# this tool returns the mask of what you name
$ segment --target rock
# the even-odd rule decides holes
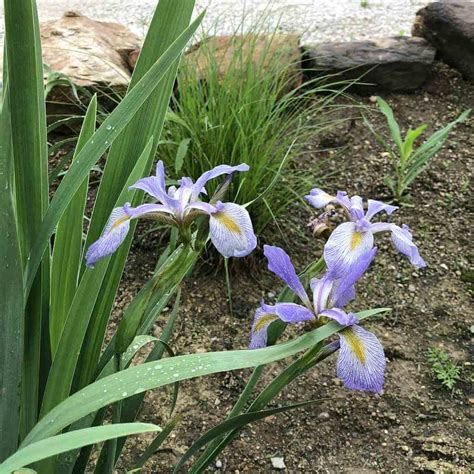
[[[58,20],[44,22],[40,26],[43,54],[43,61],[45,65],[45,83],[49,84],[51,79],[62,78],[67,80],[57,82],[48,93],[48,115],[54,115],[56,119],[77,113],[77,107],[72,96],[73,91],[69,82],[78,87],[85,87],[93,91],[102,90],[113,96],[115,92],[123,93],[128,86],[133,68],[137,58],[137,51],[141,44],[141,40],[126,27],[119,24],[92,20],[76,12],[66,12],[63,17]],[[110,104],[101,96],[103,106],[115,106],[114,100],[109,100]],[[80,89],[79,97],[83,98]]]
[[[400,91],[413,91],[420,87],[430,74],[435,55],[435,48],[422,38],[400,37],[391,37],[370,41],[359,41],[339,43],[327,43],[303,46],[304,52],[303,66],[307,77],[316,77],[329,74],[339,74],[338,79],[347,80],[358,80],[364,83],[352,86],[356,91],[372,95],[377,90]]]
[[[272,457],[271,459],[272,467],[275,469],[282,470],[286,469],[286,466],[284,462],[284,458],[282,457]]]
[[[433,2],[418,11],[412,31],[413,35],[426,38],[438,51],[438,55],[447,63],[461,72],[466,79],[474,80],[474,2],[470,0],[452,0],[440,2]]]
[[[212,36],[190,48],[183,58],[184,65],[197,70],[198,80],[205,81],[217,63],[219,77],[224,79],[229,71],[233,74],[239,74],[242,70],[242,79],[245,78],[246,71],[245,66],[251,57],[254,64],[263,63],[263,70],[274,74],[275,69],[285,75],[282,80],[289,82],[284,90],[292,90],[302,84],[301,57],[298,35],[287,34],[264,35],[247,34],[245,35],[223,36]],[[241,67],[237,60],[241,53]]]
[[[318,419],[322,420],[326,420],[330,418],[330,416],[328,412],[323,412],[319,413],[317,417],[318,417]]]
[[[40,27],[43,52],[43,61],[53,71],[67,75],[76,86],[95,87],[106,86],[113,88],[127,88],[131,75],[131,61],[136,62],[136,51],[141,43],[140,39],[123,25],[93,20],[76,12],[66,12],[61,19],[42,23]]]

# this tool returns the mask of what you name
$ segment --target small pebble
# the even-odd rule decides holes
[[[318,419],[325,420],[330,418],[330,417],[329,413],[325,412],[321,412],[318,416]]]
[[[222,463],[220,460],[216,460],[215,465],[215,466],[217,469],[221,469],[223,464]]]
[[[271,460],[272,465],[274,469],[282,470],[286,469],[286,466],[284,462],[284,458],[282,457],[272,457]]]

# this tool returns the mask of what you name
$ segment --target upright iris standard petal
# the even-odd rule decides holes
[[[300,280],[297,275],[294,267],[288,254],[282,249],[280,247],[265,245],[264,248],[264,254],[268,261],[268,269],[281,278],[295,294],[299,296],[302,301],[308,306],[310,303],[307,294]]]
[[[383,211],[390,215],[398,209],[398,207],[392,205],[386,204],[380,201],[368,199],[368,207],[367,212],[365,216],[368,221],[377,214]]]
[[[196,199],[202,191],[206,183],[210,180],[224,174],[229,174],[238,171],[244,172],[249,170],[249,166],[245,163],[236,166],[220,165],[202,174],[197,180],[193,187],[192,194],[192,200]]]
[[[336,280],[329,304],[330,306],[342,308],[355,298],[355,283],[364,275],[374,258],[377,252],[377,248],[374,247],[366,253],[361,256],[349,269],[342,277]]]
[[[346,387],[350,389],[368,391],[380,393],[384,384],[385,357],[383,348],[376,336],[358,325],[354,325],[340,332],[340,350],[337,363],[337,375],[343,382]]]
[[[93,268],[96,262],[101,259],[113,254],[125,239],[130,227],[130,215],[126,212],[124,208],[120,207],[114,209],[111,214],[102,234],[100,238],[90,246],[86,253],[85,259],[87,267]]]
[[[339,225],[332,233],[324,247],[324,256],[328,269],[332,271],[337,276],[341,276],[347,273],[351,267],[355,263],[365,254],[372,249],[374,241],[373,236],[371,232],[358,230],[355,222],[346,222]]]
[[[310,282],[310,286],[313,293],[313,304],[315,313],[318,314],[322,311],[327,308],[328,300],[333,288],[335,281],[327,271],[322,278],[312,278]]]
[[[420,255],[417,246],[412,242],[413,238],[408,226],[404,225],[400,228],[400,227],[393,224],[392,223],[391,228],[392,233],[391,237],[394,244],[398,251],[402,253],[407,256],[412,264],[419,268],[422,268],[426,266],[426,263]]]
[[[219,203],[216,204],[217,211],[211,214],[209,223],[210,229],[210,237],[212,242],[218,251],[225,257],[242,257],[247,255],[253,251],[256,246],[257,242],[250,217],[248,211],[243,207],[234,203]]]
[[[363,202],[362,198],[359,196],[353,196],[350,200],[350,206],[349,211],[353,221],[356,221],[364,218],[364,211]]]

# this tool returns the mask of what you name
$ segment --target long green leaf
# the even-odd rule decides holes
[[[161,359],[169,341],[177,318],[180,305],[180,289],[178,289],[174,306],[159,340],[163,344],[156,344],[148,356],[146,362],[156,361]],[[121,418],[120,422],[131,422],[135,420],[138,414],[144,398],[146,394],[142,393],[129,398],[123,401]],[[170,412],[170,416],[173,413],[177,400],[179,384],[174,384],[173,395]],[[125,438],[118,440],[117,451],[118,456],[121,452],[126,441]]]
[[[90,385],[71,396],[53,409],[34,427],[24,441],[23,446],[27,445],[52,435],[68,426],[75,421],[107,405],[145,391],[179,381],[224,371],[235,370],[265,364],[288,357],[299,352],[303,351],[336,333],[343,328],[335,322],[331,322],[325,325],[289,342],[257,350],[238,350],[185,355],[135,366],[100,380]],[[389,310],[382,308],[360,312],[357,316],[360,320]]]
[[[85,470],[92,447],[82,449],[80,458],[78,458],[79,449],[71,451],[66,454],[59,457],[54,467],[55,474],[69,474],[74,468],[74,472],[84,472]],[[121,367],[128,367],[132,360],[142,347],[151,342],[162,342],[151,336],[140,336],[135,339],[127,350],[121,356]],[[101,409],[96,413],[91,413],[76,422],[70,427],[69,431],[74,431],[92,426],[97,426],[102,424],[105,413],[105,409]],[[116,364],[114,360],[110,360],[103,368],[97,379],[100,379],[116,372]]]
[[[390,106],[381,97],[377,97],[377,103],[381,112],[385,115],[390,131],[392,138],[396,144],[397,148],[401,156],[403,145],[399,125],[394,117],[393,112]]]
[[[108,425],[83,429],[59,435],[44,439],[29,445],[17,452],[0,465],[0,474],[8,474],[37,461],[43,460],[61,453],[88,445],[97,443],[122,436],[157,431],[162,429],[154,424],[136,423],[120,424]]]
[[[173,430],[178,425],[181,420],[181,416],[176,416],[165,426],[160,434],[151,442],[147,448],[140,457],[139,457],[134,466],[135,469],[142,468],[145,463],[151,457],[156,453],[161,445],[166,439]]]
[[[203,14],[201,14],[173,43],[166,51],[154,64],[137,84],[106,119],[78,155],[63,179],[54,196],[49,206],[34,243],[26,269],[25,292],[28,293],[49,240],[61,216],[92,167],[115,139],[123,131],[127,124],[161,81],[170,67],[179,55],[200,24]]]
[[[42,416],[69,395],[76,366],[81,347],[89,321],[90,316],[109,262],[109,258],[98,263],[95,268],[86,270],[72,301],[60,338],[57,350],[55,354],[46,386],[41,411]],[[150,140],[136,164],[118,200],[117,205],[125,201],[126,197],[129,193],[128,186],[132,184],[142,176],[151,150],[152,140]],[[136,190],[131,193],[136,195]]]
[[[415,141],[424,131],[427,127],[426,123],[422,125],[415,129],[416,130],[409,129],[407,133],[404,141],[402,147],[402,155],[401,157],[402,161],[402,165],[409,161],[411,155],[413,150],[413,145]]]
[[[78,284],[78,278],[82,255],[83,219],[88,188],[88,177],[86,177],[59,221],[55,237],[52,257],[51,276],[50,325],[50,334],[52,353],[56,351],[64,324]],[[93,134],[95,129],[97,106],[97,98],[94,94],[87,110],[74,154],[73,160]]]
[[[155,89],[111,147],[97,196],[87,238],[87,245],[93,242],[100,234],[116,199],[118,191],[127,178],[139,152],[153,135],[154,139],[153,152],[156,150],[175,79],[180,57],[179,54],[160,83],[160,87]],[[107,325],[123,270],[135,227],[133,226],[126,241],[112,259],[93,312],[79,363],[80,368],[76,385],[80,388],[90,382],[96,367]],[[188,26],[194,6],[194,0],[160,0],[156,9],[130,83],[128,95],[134,90],[140,80],[179,35]],[[153,159],[151,155],[145,173],[150,173]]]
[[[5,20],[6,67],[8,75],[10,110],[12,133],[12,148],[14,157],[16,214],[20,247],[24,264],[41,224],[42,218],[48,205],[48,195],[46,115],[43,82],[43,70],[38,18],[35,0],[4,0]],[[47,306],[49,298],[49,254],[37,261],[37,269],[43,260],[40,271],[31,278],[32,290],[28,299],[22,301],[26,305],[22,399],[21,424],[21,437],[36,423],[38,402],[42,388],[42,371],[47,371],[49,360],[49,342],[44,330],[47,320]]]
[[[21,254],[15,215],[13,191],[13,158],[11,146],[11,133],[9,103],[8,94],[3,105],[0,118],[0,217],[4,229],[0,234],[0,296],[0,385],[1,389],[0,404],[0,461],[4,459],[16,449],[19,433],[20,397],[20,389],[23,355],[23,334],[24,326],[22,269]]]

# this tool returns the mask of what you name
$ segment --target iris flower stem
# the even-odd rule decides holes
[[[232,317],[233,315],[232,294],[232,290],[230,276],[228,261],[228,258],[224,258],[224,263],[226,280],[227,294],[228,298],[229,310]]]

